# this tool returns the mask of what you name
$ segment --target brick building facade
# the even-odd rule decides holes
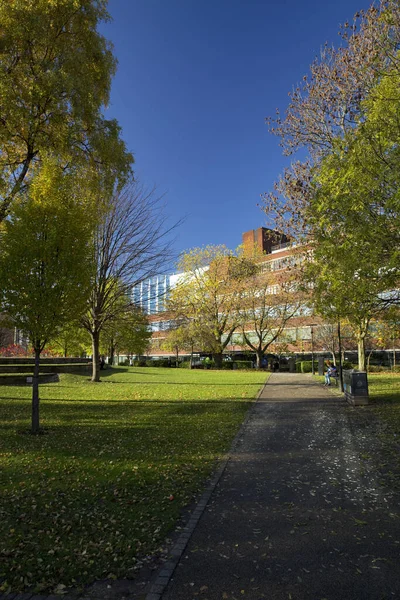
[[[263,227],[248,231],[242,234],[242,243],[244,255],[253,253],[254,248],[263,253],[262,262],[262,271],[283,272],[294,267],[301,259],[301,253],[297,247],[291,243],[285,235],[276,231]],[[162,289],[163,298],[156,298],[157,278],[153,278],[133,291],[133,296],[140,305],[147,310],[152,331],[152,346],[149,355],[156,357],[170,356],[172,353],[162,349],[162,343],[166,338],[169,327],[169,315],[162,310],[156,310],[157,306],[164,307],[170,291],[179,281],[179,274],[161,276],[169,284]],[[302,313],[291,319],[285,330],[285,338],[288,342],[288,351],[295,352],[310,352],[312,343],[312,335],[309,323],[319,323],[321,319],[313,317],[309,308],[304,306]],[[233,334],[232,343],[228,344],[226,351],[230,353],[238,353],[243,352],[243,346],[237,344],[238,334]]]

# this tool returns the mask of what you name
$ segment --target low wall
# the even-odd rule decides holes
[[[22,375],[9,375],[5,376],[0,376],[0,385],[13,385],[32,386],[32,376]],[[39,374],[39,384],[59,382],[59,377],[57,373],[51,373],[47,374]]]
[[[42,365],[47,364],[55,364],[59,365],[64,364],[69,364],[82,363],[91,364],[93,360],[89,358],[71,357],[63,358],[65,357],[44,357],[39,360]],[[34,364],[34,357],[0,357],[0,365],[5,365]]]
[[[40,373],[74,373],[82,371],[82,370],[87,371],[91,369],[93,363],[89,362],[90,363],[62,364],[44,364],[40,363],[39,367]],[[34,364],[26,362],[22,364],[10,364],[8,365],[0,364],[0,374],[11,373],[29,373],[33,372]]]

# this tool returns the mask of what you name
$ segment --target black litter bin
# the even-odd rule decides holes
[[[354,406],[368,404],[368,385],[367,374],[365,371],[351,370],[343,370],[343,391],[347,401]]]

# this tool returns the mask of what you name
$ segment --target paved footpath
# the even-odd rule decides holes
[[[278,373],[272,375],[241,432],[239,440],[202,516],[162,597],[166,600],[377,600],[400,599],[400,533],[398,473],[393,473],[392,456],[386,454],[380,425],[367,407],[355,409],[347,405],[339,395],[312,381],[308,375]]]

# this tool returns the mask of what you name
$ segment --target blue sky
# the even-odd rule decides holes
[[[178,253],[194,247],[210,244],[224,244],[233,249],[240,243],[242,232],[265,225],[265,215],[258,206],[261,194],[272,189],[275,181],[288,161],[282,154],[278,139],[268,132],[264,117],[275,114],[276,107],[284,111],[288,103],[288,93],[300,80],[325,41],[339,45],[338,25],[351,18],[356,11],[369,6],[360,0],[153,0],[109,0],[109,10],[114,22],[101,27],[102,33],[113,42],[119,65],[112,89],[111,102],[105,116],[117,118],[123,130],[122,136],[135,156],[135,174],[148,188],[156,184],[159,194],[165,194],[166,213],[172,223],[184,217],[185,221],[176,232],[175,249]]]

